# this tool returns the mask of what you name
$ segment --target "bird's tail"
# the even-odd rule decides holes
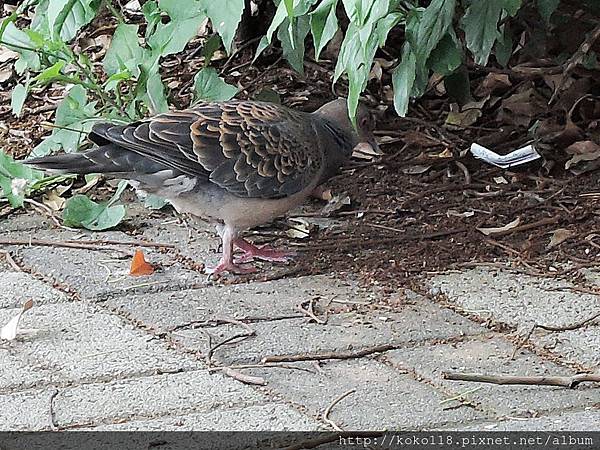
[[[23,162],[38,169],[52,173],[63,174],[115,173],[114,174],[135,172],[140,169],[140,161],[144,158],[135,153],[122,148],[114,144],[107,144],[94,149],[79,153],[62,154],[29,159]],[[143,161],[143,165],[153,165],[157,164],[149,161]],[[147,167],[143,167],[147,170],[152,170],[153,168]]]

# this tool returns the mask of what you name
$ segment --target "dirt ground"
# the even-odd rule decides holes
[[[280,276],[290,273],[358,272],[365,281],[408,285],[419,274],[487,263],[539,275],[572,276],[579,268],[600,264],[600,186],[597,168],[587,166],[575,173],[564,165],[573,156],[569,146],[585,141],[599,142],[600,103],[595,95],[600,88],[596,70],[575,70],[569,82],[561,81],[556,107],[547,106],[560,81],[556,70],[534,71],[523,62],[510,69],[473,67],[469,74],[475,97],[451,122],[448,118],[456,106],[433,76],[426,96],[412,104],[407,118],[398,118],[391,107],[389,72],[370,81],[364,101],[378,113],[377,134],[384,154],[369,160],[355,160],[329,184],[338,201],[323,208],[324,202],[313,199],[296,225],[308,232],[308,237],[294,239],[286,235],[293,223],[285,219],[255,235],[258,242],[272,241],[299,250],[297,265],[283,268]],[[342,81],[332,94],[331,81],[335,60],[314,61],[308,53],[303,75],[288,68],[279,50],[270,50],[253,65],[253,45],[241,45],[231,59],[218,58],[213,62],[228,82],[239,85],[242,98],[277,98],[287,106],[312,111],[324,102],[346,92]],[[0,95],[0,147],[17,158],[22,158],[50,131],[42,124],[52,121],[54,111],[63,94],[62,87],[50,87],[31,96],[23,117],[16,119],[10,112],[10,93],[15,77],[3,83]],[[189,104],[192,76],[202,64],[197,49],[199,42],[192,42],[184,53],[163,61],[163,76],[170,89],[172,102],[178,108]],[[506,171],[474,158],[467,150],[474,141],[501,154],[533,141],[544,158]],[[110,32],[111,22],[99,20],[83,36],[96,37]],[[109,194],[111,188],[104,183],[92,195],[101,198]],[[0,219],[19,212],[0,208]],[[477,111],[475,121],[467,120],[469,109]],[[393,49],[384,48],[378,57],[385,59]],[[533,137],[530,128],[535,124],[543,130]],[[504,229],[483,232],[477,229],[497,228],[511,224]],[[125,222],[119,228],[135,234]]]

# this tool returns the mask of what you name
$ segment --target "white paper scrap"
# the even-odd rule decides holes
[[[488,163],[504,169],[523,164],[539,159],[541,156],[531,144],[513,151],[505,155],[500,155],[476,143],[473,143],[470,148],[470,152],[477,158],[482,160]]]

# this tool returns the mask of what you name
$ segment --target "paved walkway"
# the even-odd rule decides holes
[[[446,381],[440,375],[444,371],[518,375],[571,375],[581,370],[600,370],[600,324],[598,320],[573,331],[553,332],[536,329],[525,346],[515,351],[515,344],[534,324],[563,325],[581,321],[600,309],[600,297],[572,290],[568,283],[539,279],[483,268],[445,274],[422,282],[427,297],[403,290],[386,297],[375,287],[364,288],[352,279],[325,275],[232,285],[207,283],[190,260],[215,262],[217,242],[209,229],[202,230],[190,244],[186,228],[159,218],[138,217],[140,238],[176,244],[177,250],[144,249],[148,259],[162,268],[150,277],[135,278],[128,275],[132,248],[119,246],[97,250],[32,245],[7,248],[25,271],[21,272],[0,261],[0,325],[8,322],[25,300],[32,298],[36,305],[24,315],[17,340],[0,342],[0,427],[5,430],[95,429],[100,430],[331,430],[331,421],[345,429],[554,430],[600,430],[600,386],[584,383],[578,388],[506,386]],[[118,231],[100,234],[53,229],[42,216],[22,215],[0,224],[0,233],[5,239],[42,240],[94,239],[128,241],[133,238]],[[343,359],[291,362],[279,367],[236,369],[240,373],[266,385],[249,385],[207,366],[257,365],[264,357],[312,352],[355,353],[385,344],[388,351]],[[327,324],[315,323],[296,307],[311,302],[319,319],[327,318]],[[333,407],[327,419],[323,414],[329,405],[348,391],[354,390]],[[585,272],[591,284],[600,282],[597,273]],[[251,332],[224,345],[217,344]]]

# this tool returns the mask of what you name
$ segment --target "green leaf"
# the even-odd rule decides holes
[[[181,5],[177,7],[177,13],[174,8],[168,9],[176,15],[170,16],[171,20],[169,23],[158,25],[154,33],[147,38],[148,46],[159,56],[165,56],[176,53],[181,52],[190,40],[197,35],[200,26],[206,17],[203,11],[198,10],[196,4],[196,10],[194,14],[190,14],[189,7],[187,15],[183,15],[179,10],[185,2],[181,2]],[[161,8],[164,2],[160,2]]]
[[[38,47],[24,31],[17,29],[15,25],[7,18],[2,21],[2,25],[5,26],[4,31],[0,37],[6,47],[20,54],[20,58],[15,65],[15,69],[18,74],[22,74],[27,68],[34,71],[39,71],[41,67],[39,55],[35,51]]]
[[[244,0],[229,0],[225,1],[205,0],[204,5],[207,14],[211,21],[213,29],[220,35],[228,54],[231,50],[233,40],[241,19],[244,8]]]
[[[336,9],[338,0],[323,0],[310,15],[310,22],[313,38],[315,50],[315,59],[318,60],[321,52],[324,48],[334,36],[338,29],[338,22],[336,14]]]
[[[1,192],[8,200],[13,207],[21,207],[26,196],[35,182],[43,178],[43,173],[33,169],[17,161],[0,150],[0,184]]]
[[[80,29],[91,21],[97,13],[101,3],[101,0],[49,0],[47,8],[48,27],[52,32],[54,38],[59,38],[66,42],[72,40]]]
[[[230,99],[236,95],[239,90],[234,86],[227,84],[222,78],[218,77],[217,71],[211,67],[206,67],[199,71],[194,78],[194,103],[199,100],[216,101],[225,101]]]
[[[393,70],[392,77],[394,96],[394,105],[397,112],[400,116],[405,116],[408,110],[410,100],[410,96],[416,79],[416,56],[412,50],[410,45],[407,41],[403,46],[401,63]]]
[[[65,76],[61,72],[65,65],[65,61],[60,60],[53,65],[49,67],[36,76],[33,80],[38,82],[41,84],[47,84],[59,79]]]
[[[146,85],[148,98],[149,98],[149,105],[152,115],[168,111],[168,105],[165,91],[165,87],[162,81],[159,73],[153,73],[148,78]]]
[[[550,23],[551,16],[557,8],[561,0],[537,0],[537,4],[539,12],[541,16],[546,23]]]
[[[476,0],[471,2],[462,20],[462,27],[465,32],[465,36],[467,48],[474,54],[476,64],[486,65],[493,46],[497,39],[503,37],[497,27],[499,20],[506,14],[513,16],[517,13],[521,5],[521,0]]]
[[[77,150],[81,141],[91,129],[96,116],[95,102],[88,103],[86,91],[82,86],[77,85],[72,87],[68,94],[57,108],[56,113],[55,128],[50,136],[32,150],[31,156],[43,156],[63,148],[65,152],[73,152]]]
[[[295,70],[300,73],[304,73],[304,56],[305,48],[304,41],[310,29],[309,18],[305,15],[296,18],[292,24],[287,18],[278,30],[278,37],[281,42],[283,54],[284,57]]]
[[[122,72],[126,70],[135,76],[139,76],[140,72],[138,65],[142,63],[146,55],[146,51],[139,45],[138,29],[137,25],[120,23],[116,28],[110,45],[106,53],[103,63],[105,72],[110,76]]]
[[[169,202],[163,198],[152,194],[148,194],[144,200],[144,205],[145,207],[153,210],[157,210],[161,209],[167,205],[169,204]]]
[[[28,89],[27,86],[21,84],[17,84],[14,88],[11,95],[11,106],[13,113],[18,117],[21,115],[22,109],[28,93]]]
[[[101,203],[99,204],[91,200],[86,195],[76,195],[67,200],[63,214],[63,219],[66,226],[77,227],[97,231],[109,229],[114,227],[120,223],[125,216],[125,208],[123,205],[113,206],[109,206],[108,202]]]
[[[416,28],[415,33],[411,33],[407,36],[415,53],[418,64],[425,64],[432,51],[446,34],[452,23],[455,7],[455,0],[433,0],[428,7],[424,10]]]
[[[454,72],[462,63],[462,50],[458,41],[455,36],[453,37],[451,33],[447,33],[433,50],[429,57],[427,65],[429,67],[435,72],[445,76]]]

